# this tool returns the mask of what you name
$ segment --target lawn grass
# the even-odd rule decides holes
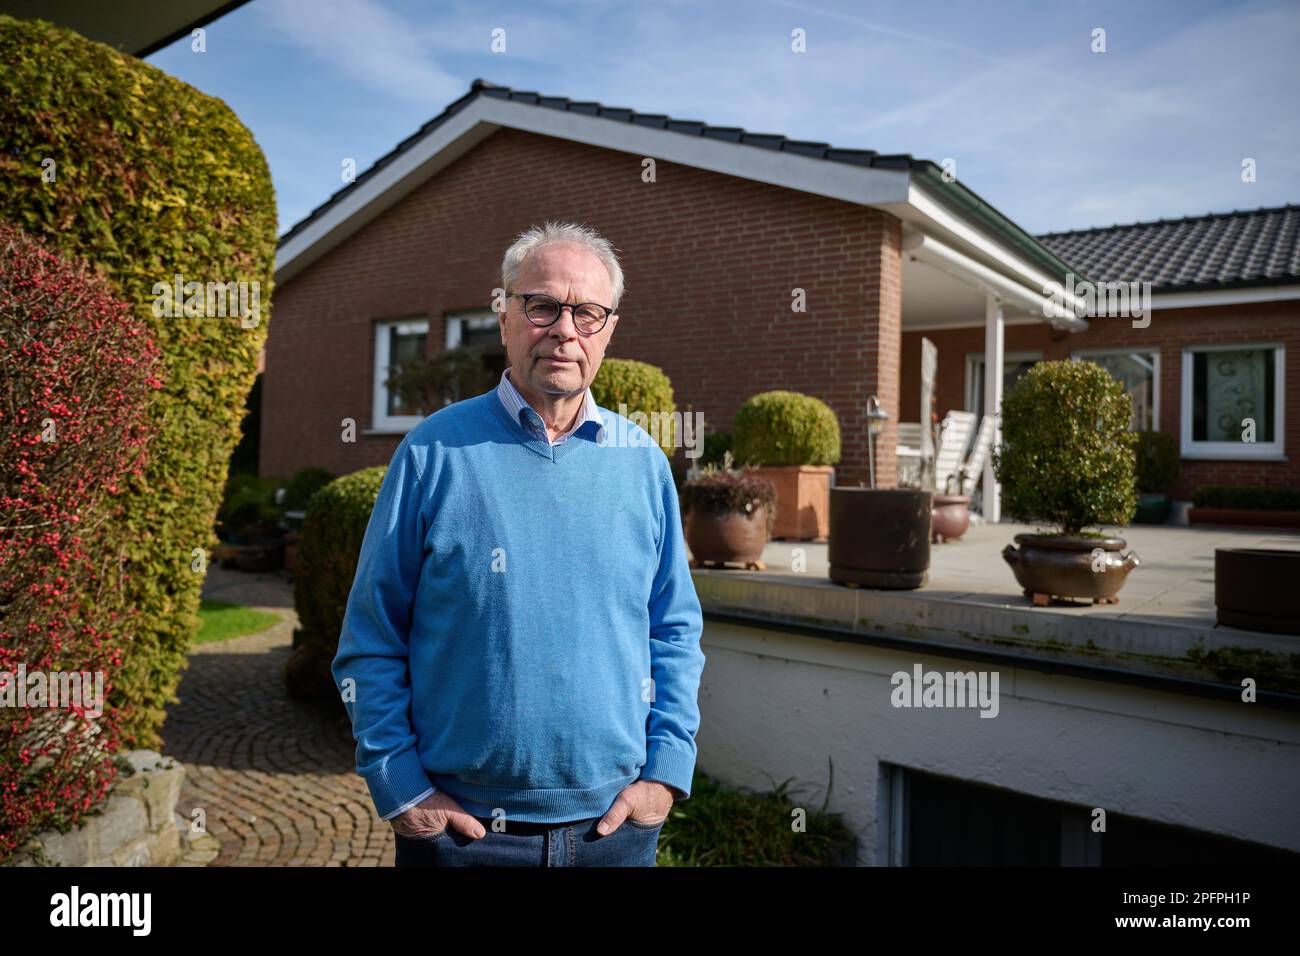
[[[202,599],[199,611],[201,627],[193,643],[198,644],[227,640],[235,637],[259,633],[276,624],[281,618],[276,614],[252,609],[246,606]]]
[[[660,834],[657,866],[747,866],[813,867],[851,865],[857,837],[842,823],[839,813],[825,813],[825,801],[820,809],[790,795],[786,780],[769,793],[748,794],[729,789],[696,771],[689,800],[674,805]],[[794,829],[798,809],[803,809],[804,832]]]

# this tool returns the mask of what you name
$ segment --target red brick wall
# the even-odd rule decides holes
[[[1090,319],[1090,329],[1078,334],[1054,333],[1046,323],[1005,327],[1005,351],[1040,351],[1047,360],[1068,358],[1073,350],[1117,347],[1152,348],[1160,350],[1159,429],[1179,437],[1181,430],[1182,346],[1218,343],[1282,342],[1286,349],[1285,451],[1290,462],[1184,460],[1175,496],[1187,499],[1196,487],[1207,484],[1300,485],[1300,302],[1291,301],[1152,312],[1150,327],[1135,330],[1130,319]],[[923,336],[935,343],[939,354],[937,382],[938,413],[965,408],[965,355],[984,352],[984,328],[904,333],[903,339],[901,381],[903,421],[919,420],[920,341]]]
[[[899,221],[876,210],[660,161],[655,183],[642,183],[638,156],[502,129],[274,292],[264,378],[261,462],[262,473],[285,476],[312,464],[341,474],[388,461],[401,436],[362,436],[371,419],[374,322],[382,318],[428,315],[433,349],[445,342],[444,313],[490,306],[504,250],[523,229],[547,219],[587,222],[608,237],[619,251],[627,283],[618,325],[607,353],[661,366],[672,380],[679,408],[703,411],[708,429],[728,429],[740,402],[761,390],[784,388],[816,395],[840,415],[844,451],[836,480],[852,484],[867,477],[865,400],[877,392],[892,415],[897,415],[898,367],[894,357],[877,362],[883,344],[896,357],[900,333]],[[887,462],[877,480],[893,483],[893,428],[879,442]],[[356,444],[339,440],[342,418],[357,420]],[[807,312],[791,313],[792,289],[806,289]]]

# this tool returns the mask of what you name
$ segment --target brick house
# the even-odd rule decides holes
[[[930,161],[804,141],[508,89],[479,80],[458,100],[286,233],[278,246],[273,316],[265,356],[260,471],[285,476],[312,464],[341,474],[388,461],[402,435],[422,418],[386,392],[384,371],[406,354],[470,343],[483,345],[495,370],[504,362],[491,303],[504,248],[526,227],[548,219],[588,222],[619,249],[628,286],[607,354],[660,365],[672,380],[679,408],[703,413],[709,430],[727,430],[740,403],[759,391],[783,387],[827,401],[841,419],[843,450],[835,481],[851,485],[867,479],[867,399],[874,394],[891,417],[876,443],[878,485],[895,484],[897,423],[919,417],[920,340],[926,336],[939,347],[938,410],[997,408],[1003,387],[1031,360],[1109,349],[1112,370],[1128,378],[1149,422],[1183,437],[1183,495],[1202,482],[1300,484],[1300,462],[1284,455],[1300,447],[1300,413],[1284,382],[1300,380],[1300,209],[1285,209],[1032,237]],[[1219,367],[1234,361],[1259,378],[1260,436],[1253,447],[1216,440]],[[1155,286],[1149,325],[1138,329],[1127,318],[1085,317],[1073,287],[1084,280],[1149,279]],[[999,496],[986,470],[985,514],[996,520]],[[984,355],[1003,355],[1004,376],[983,376]],[[341,441],[345,421],[355,422],[355,441]]]

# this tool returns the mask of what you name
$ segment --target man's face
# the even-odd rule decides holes
[[[507,351],[513,381],[522,391],[529,387],[537,392],[558,395],[579,394],[589,386],[597,373],[607,345],[617,323],[618,314],[611,314],[600,332],[587,336],[576,331],[572,309],[563,309],[555,322],[546,328],[535,327],[524,313],[523,300],[516,296],[506,299],[506,312],[499,314],[501,340]],[[570,243],[548,243],[528,256],[519,271],[516,287],[508,291],[518,293],[545,293],[570,304],[592,302],[608,307],[613,305],[609,273],[598,257],[584,248]]]

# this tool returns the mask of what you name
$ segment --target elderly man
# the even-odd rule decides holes
[[[696,756],[702,615],[688,567],[675,484],[666,458],[641,428],[596,404],[589,390],[614,329],[623,286],[622,270],[610,243],[588,227],[550,223],[524,232],[504,255],[499,326],[510,364],[496,389],[438,410],[409,432],[396,449],[369,520],[332,668],[357,738],[357,765],[381,818],[393,821],[398,865],[653,866],[660,830],[675,799],[688,799]]]

